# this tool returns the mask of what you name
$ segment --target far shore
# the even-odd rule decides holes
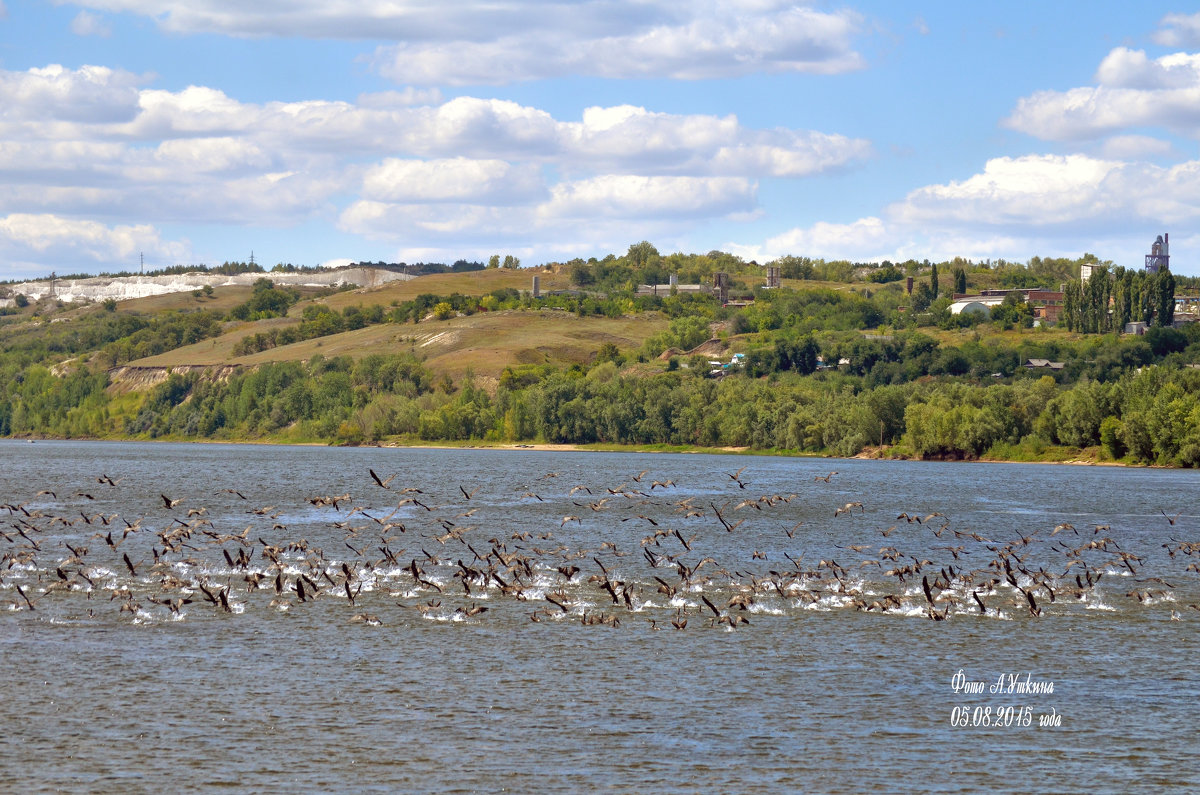
[[[713,447],[658,445],[580,444],[568,443],[471,441],[453,442],[386,440],[376,442],[342,443],[313,440],[292,440],[280,438],[227,440],[223,439],[191,439],[161,438],[153,440],[113,437],[109,438],[77,437],[73,439],[44,436],[16,436],[7,438],[13,441],[68,441],[147,442],[257,445],[367,447],[399,449],[471,449],[549,452],[606,452],[635,454],[687,454],[742,455],[827,460],[939,461],[944,460],[967,463],[1039,464],[1073,466],[1092,466],[1172,469],[1161,465],[1136,464],[1123,461],[1101,460],[1093,447],[1071,457],[1020,460],[982,457],[977,459],[918,459],[907,455],[894,453],[890,448],[871,447],[854,456],[840,456],[780,450],[764,450],[733,446]]]

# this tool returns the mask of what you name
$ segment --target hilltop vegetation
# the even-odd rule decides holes
[[[338,443],[460,441],[722,447],[818,454],[1041,460],[1073,458],[1200,466],[1200,368],[1200,327],[1169,328],[1159,308],[1147,316],[1160,324],[1143,337],[1118,336],[1097,306],[1115,294],[1117,312],[1165,306],[1163,288],[1087,255],[1079,260],[862,264],[789,257],[778,260],[784,287],[763,290],[764,268],[723,252],[663,256],[643,241],[621,256],[557,263],[538,271],[544,296],[529,294],[531,271],[465,262],[416,279],[367,290],[299,290],[274,285],[266,273],[254,286],[74,307],[45,300],[9,308],[0,319],[0,435],[116,438],[311,441]],[[951,314],[949,292],[988,287],[1057,288],[1065,284],[1075,303],[1073,329],[1034,327],[1032,313],[1016,295],[983,316]],[[637,295],[639,284],[710,284],[716,272],[729,274],[731,307],[702,292]],[[1095,265],[1111,289],[1077,284],[1080,264]],[[1062,362],[1061,368],[1026,368],[1029,359]],[[1196,290],[1194,280],[1175,278],[1169,289]]]

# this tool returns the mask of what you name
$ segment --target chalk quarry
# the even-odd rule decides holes
[[[260,278],[267,278],[279,286],[318,286],[336,287],[352,284],[362,287],[372,287],[395,281],[416,278],[410,275],[376,268],[350,267],[325,271],[293,273],[285,272],[226,274],[202,272],[153,276],[93,277],[77,279],[39,280],[8,285],[5,289],[10,296],[21,294],[34,301],[51,296],[68,303],[101,301],[109,299],[122,300],[181,292],[189,292],[209,286],[251,285]],[[0,298],[0,305],[11,305],[13,298]]]

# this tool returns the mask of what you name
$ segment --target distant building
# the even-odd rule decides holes
[[[723,304],[727,303],[729,299],[729,291],[730,283],[729,274],[725,272],[715,272],[713,275],[712,289],[718,297],[719,301]]]
[[[1150,273],[1156,273],[1160,270],[1169,270],[1169,234],[1164,233],[1158,236],[1152,245],[1150,254],[1146,255],[1145,260],[1145,270]]]
[[[696,294],[710,294],[715,291],[707,285],[697,284],[679,284],[677,275],[673,274],[669,276],[669,284],[647,284],[639,285],[636,291],[636,295],[668,296],[673,292],[677,294],[691,293]]]
[[[1144,335],[1149,327],[1147,323],[1140,321],[1135,321],[1126,324],[1123,330],[1124,334]]]
[[[957,296],[950,306],[951,314],[960,314],[964,312],[980,314],[989,314],[992,307],[1000,305],[1010,293],[1020,293],[1025,301],[1031,306],[1035,319],[1051,323],[1057,322],[1061,318],[1064,292],[1038,289],[985,289],[978,294]]]

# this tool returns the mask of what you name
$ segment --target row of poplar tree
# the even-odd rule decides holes
[[[1062,322],[1068,330],[1086,333],[1104,333],[1115,330],[1122,331],[1129,322],[1143,322],[1150,326],[1167,327],[1172,326],[1175,304],[1175,279],[1172,273],[1164,268],[1155,273],[1118,266],[1110,272],[1107,267],[1101,266],[1094,269],[1087,280],[1074,280],[1066,284],[1064,292]]]

